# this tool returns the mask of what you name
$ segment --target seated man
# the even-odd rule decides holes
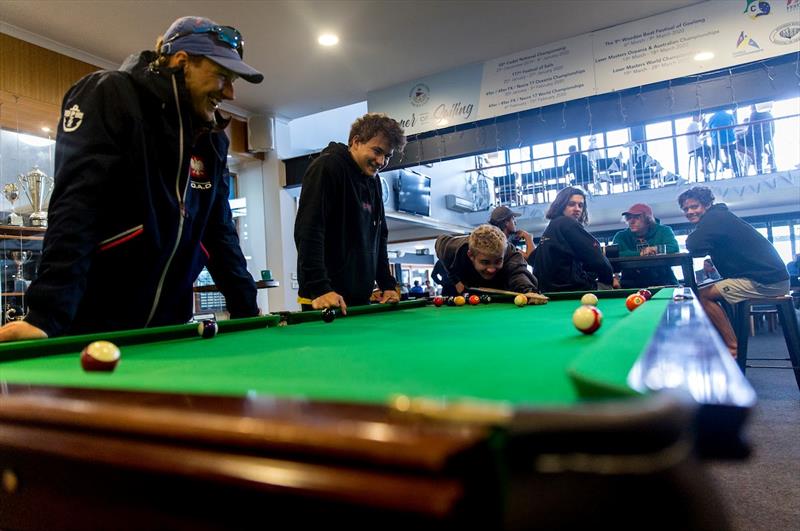
[[[678,197],[678,202],[690,223],[695,224],[697,228],[687,237],[686,247],[693,256],[703,256],[710,255],[723,279],[699,289],[699,300],[734,358],[737,356],[737,339],[725,312],[718,302],[724,300],[731,305],[753,298],[785,296],[789,291],[789,275],[774,246],[748,223],[731,213],[725,204],[714,204],[715,197],[708,187],[696,187],[685,191]]]
[[[631,206],[627,211],[622,213],[628,228],[615,234],[612,244],[619,246],[619,255],[623,257],[628,256],[644,256],[657,254],[657,246],[664,245],[666,253],[676,253],[680,250],[672,229],[668,226],[662,225],[654,216],[650,205],[638,203]],[[622,275],[621,288],[645,288],[651,286],[677,285],[677,281],[670,266],[648,267],[625,269]],[[617,275],[615,275],[615,288],[617,283]]]
[[[544,304],[548,299],[537,293],[537,280],[529,271],[524,257],[507,240],[502,231],[493,225],[484,224],[476,228],[469,236],[453,236],[443,235],[438,237],[435,245],[436,253],[447,272],[449,278],[458,293],[463,293],[467,287],[476,288],[484,287],[511,291],[525,294],[528,298],[528,304]]]
[[[695,272],[696,281],[698,285],[699,284],[721,279],[719,272],[715,268],[711,259],[705,259],[704,261],[703,268]]]

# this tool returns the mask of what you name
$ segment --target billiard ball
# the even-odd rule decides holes
[[[637,292],[646,300],[650,300],[652,297],[652,293],[647,289],[641,289]]]
[[[218,325],[216,321],[212,319],[207,319],[201,321],[198,325],[197,329],[198,335],[204,339],[208,339],[212,338],[216,336],[218,332]]]
[[[519,307],[521,307],[526,306],[528,302],[528,298],[523,294],[518,294],[514,299],[514,304]]]
[[[600,328],[602,321],[602,314],[599,309],[592,305],[582,305],[574,311],[572,318],[572,322],[577,329],[583,333],[588,335],[593,333]]]
[[[324,308],[321,313],[322,319],[325,323],[329,323],[333,322],[336,316],[336,312],[335,309],[331,308]]]
[[[468,300],[469,304],[472,305],[478,305],[480,302],[480,297],[477,295],[471,295]]]
[[[101,340],[93,342],[86,346],[81,353],[80,360],[82,368],[86,371],[113,371],[117,365],[120,359],[120,350],[116,345],[110,342]]]
[[[637,292],[628,296],[626,300],[626,306],[629,311],[633,311],[640,306],[645,303],[645,298]]]
[[[479,298],[481,298],[481,302],[484,304],[488,304],[491,303],[491,296],[487,295],[483,295]]]
[[[582,296],[581,300],[581,304],[585,305],[596,306],[598,302],[598,300],[597,296],[591,293],[587,293]]]
[[[454,298],[453,296],[449,296],[446,300],[446,304],[449,306],[455,306]]]
[[[459,295],[454,297],[454,304],[457,306],[463,306],[466,302],[466,300],[464,296]]]
[[[435,298],[434,296],[433,302],[436,307],[441,307],[444,303],[444,299],[440,296],[436,296]]]

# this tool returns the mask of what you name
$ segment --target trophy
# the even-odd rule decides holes
[[[30,259],[32,255],[32,252],[28,250],[15,250],[10,252],[11,258],[16,265],[17,269],[14,279],[14,291],[23,292],[27,290],[28,282],[24,277],[24,266]]]
[[[33,211],[30,217],[31,226],[42,227],[47,227],[47,216],[46,207],[53,184],[53,179],[40,170],[38,167],[34,166],[32,170],[26,174],[19,175],[18,179],[32,206]]]
[[[15,212],[14,204],[19,197],[19,187],[14,183],[9,183],[3,186],[3,194],[9,202],[12,210],[8,217],[5,221],[10,225],[15,226],[22,226],[23,222],[22,217]]]

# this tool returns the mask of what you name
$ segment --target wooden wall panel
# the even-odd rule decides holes
[[[0,127],[45,136],[40,127],[46,126],[55,131],[63,96],[70,86],[82,77],[99,69],[97,67],[0,33]]]

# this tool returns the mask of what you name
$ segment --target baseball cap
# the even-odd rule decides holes
[[[513,211],[507,206],[498,206],[492,211],[489,222],[492,223],[501,223],[507,220],[512,216],[517,217],[522,215]]]
[[[653,218],[653,213],[651,208],[648,204],[638,203],[631,206],[627,211],[622,213],[623,216],[628,215],[646,215]]]
[[[259,83],[264,79],[264,75],[243,61],[243,39],[239,31],[232,27],[219,25],[210,19],[194,16],[188,16],[177,19],[164,34],[164,43],[159,51],[163,54],[170,55],[182,50],[191,55],[204,56],[234,73],[251,83]]]

